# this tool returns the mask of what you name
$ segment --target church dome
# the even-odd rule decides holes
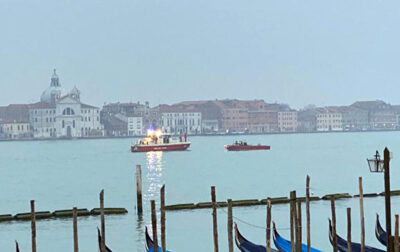
[[[41,101],[44,102],[51,103],[55,103],[56,100],[60,98],[62,91],[61,85],[60,84],[58,74],[57,76],[56,71],[54,68],[54,72],[51,80],[50,88],[49,86],[42,94],[41,97]]]

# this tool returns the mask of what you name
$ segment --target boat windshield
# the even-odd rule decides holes
[[[247,142],[243,141],[235,141],[234,145],[245,146],[247,146]]]

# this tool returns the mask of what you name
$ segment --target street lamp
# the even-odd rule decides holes
[[[385,194],[385,208],[386,222],[387,244],[387,252],[393,252],[393,243],[390,241],[393,241],[393,237],[391,235],[391,213],[390,190],[390,175],[389,171],[390,153],[388,149],[389,148],[385,148],[384,153],[384,159],[381,161],[380,156],[378,150],[374,156],[374,159],[367,159],[368,164],[371,172],[380,173],[384,172]]]

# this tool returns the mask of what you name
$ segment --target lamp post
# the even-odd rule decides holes
[[[384,159],[381,161],[380,156],[378,150],[374,156],[374,159],[367,159],[370,171],[373,172],[384,172],[385,194],[385,208],[386,222],[387,244],[387,252],[393,252],[393,247],[391,235],[391,210],[390,187],[390,169],[389,171],[390,153],[388,148],[385,148],[384,153]]]

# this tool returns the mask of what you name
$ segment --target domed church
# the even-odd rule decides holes
[[[30,122],[34,138],[75,138],[97,136],[102,136],[104,131],[100,121],[100,113],[98,107],[93,106],[82,103],[80,99],[80,91],[75,87],[68,93],[64,93],[58,76],[55,69],[52,75],[50,85],[42,94],[39,102],[30,105],[29,112]]]

